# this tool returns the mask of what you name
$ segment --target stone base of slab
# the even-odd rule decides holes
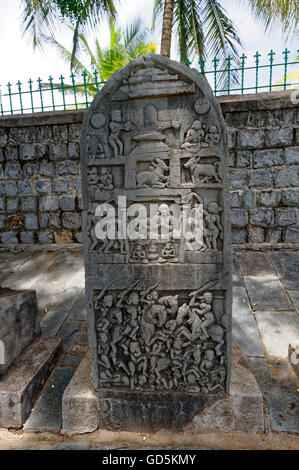
[[[249,366],[239,347],[234,344],[231,383],[231,389],[228,397],[216,400],[212,398],[210,403],[199,413],[195,413],[190,407],[190,422],[183,426],[178,426],[177,430],[183,430],[191,435],[196,433],[210,431],[222,431],[227,432],[236,431],[263,432],[264,426],[263,399],[255,378],[249,369]],[[92,388],[90,380],[90,368],[89,361],[86,357],[81,363],[64,393],[62,403],[62,433],[68,435],[80,434],[94,431],[98,428],[125,430],[134,430],[134,423],[131,423],[131,413],[130,408],[135,409],[136,423],[136,431],[140,431],[140,427],[137,423],[138,406],[135,402],[128,407],[122,402],[106,397],[98,399]],[[153,410],[156,410],[155,404],[149,401],[148,409],[143,409],[144,413],[154,415]],[[163,415],[159,417],[162,421],[167,416]],[[174,404],[167,404],[170,409]],[[168,428],[167,424],[163,427]],[[173,426],[170,427],[175,430]]]
[[[289,343],[288,354],[289,363],[297,377],[299,380],[299,341],[297,341],[290,344]]]
[[[15,428],[21,428],[28,417],[38,395],[52,371],[62,353],[62,344],[61,339],[53,338],[40,337],[23,352],[7,372],[0,378],[0,427]]]

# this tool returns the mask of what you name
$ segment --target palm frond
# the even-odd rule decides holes
[[[286,39],[293,35],[298,37],[299,33],[298,25],[299,17],[299,4],[297,0],[247,0],[247,2],[251,8],[254,15],[263,22],[266,31],[268,29],[277,21],[281,22],[282,30],[286,37]]]
[[[240,65],[240,60],[238,52],[238,46],[243,46],[239,37],[238,32],[233,23],[228,17],[224,9],[217,0],[205,0],[203,6],[202,14],[203,16],[203,24],[205,31],[207,50],[210,57],[215,56],[219,59],[219,69],[223,71],[226,67],[228,57],[230,57],[233,68]],[[221,72],[219,75],[219,86],[225,86],[226,88],[228,77],[227,72]],[[230,78],[232,84],[239,84],[239,77],[237,71],[231,71]]]

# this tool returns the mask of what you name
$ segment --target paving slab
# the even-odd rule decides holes
[[[30,415],[24,426],[24,431],[51,431],[56,432],[60,430],[62,422],[62,417],[61,402],[63,393],[74,373],[74,369],[70,368],[64,368],[55,370],[45,389],[35,405],[34,410]]]
[[[288,291],[289,296],[290,296],[293,303],[298,314],[299,312],[299,291]]]
[[[47,312],[43,317],[41,323],[42,333],[46,336],[55,336],[68,316],[71,309],[79,295],[82,290],[82,286],[84,285],[84,271],[81,270],[76,273],[66,285],[62,293],[57,300],[53,306],[51,306]]]
[[[22,426],[34,405],[36,398],[55,366],[62,352],[61,341],[56,338],[40,338],[31,344],[4,376],[0,379],[0,426],[18,428]]]
[[[48,270],[42,275],[34,286],[34,288],[37,292],[38,303],[40,314],[44,314],[46,308],[56,301],[57,297],[60,295],[68,281],[74,276],[76,272],[82,269],[83,263],[82,254],[64,253],[57,257]]]
[[[48,269],[58,256],[58,254],[52,253],[39,253],[33,255],[29,257],[25,263],[21,266],[19,270],[11,275],[6,281],[3,286],[21,290],[26,290],[32,288],[42,274]]]
[[[272,430],[279,431],[299,432],[299,395],[296,383],[292,381],[287,361],[287,359],[276,359],[250,358],[249,360],[266,403],[270,418],[270,422]]]
[[[286,288],[292,290],[299,290],[299,275],[298,277],[299,269],[299,252],[291,251],[281,251],[273,253],[269,255],[281,280]]]
[[[22,267],[22,265],[32,257],[32,254],[20,253],[21,254],[16,254],[3,259],[1,262],[0,271],[0,284],[3,286],[13,273],[15,272]],[[13,288],[17,289],[17,286]]]
[[[264,277],[278,277],[273,267],[271,262],[266,254],[261,252],[245,252],[243,253],[237,253],[236,256],[243,276]]]
[[[277,278],[265,277],[244,277],[245,284],[247,289],[251,305],[258,310],[268,310],[275,311],[292,310],[293,306],[285,292],[281,283]]]
[[[259,330],[268,356],[287,357],[288,355],[288,347],[291,342],[296,341],[299,337],[299,317],[297,313],[292,311],[280,312],[271,312],[261,311],[263,312],[256,311],[255,314]]]
[[[249,300],[245,288],[241,287],[233,287],[232,323],[232,338],[242,349],[247,356],[264,356],[264,351],[260,339],[259,333],[256,322],[251,309],[249,307]]]
[[[85,287],[81,292],[79,296],[73,306],[68,316],[69,320],[86,321],[87,319],[87,313],[85,303]]]

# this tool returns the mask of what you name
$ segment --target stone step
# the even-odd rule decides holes
[[[0,380],[0,426],[11,428],[21,428],[29,415],[37,397],[55,366],[62,352],[62,343],[60,339],[40,337],[31,345],[22,354],[15,363]]]

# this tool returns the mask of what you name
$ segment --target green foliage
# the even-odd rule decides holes
[[[143,55],[156,53],[157,45],[149,40],[149,32],[144,28],[141,20],[137,19],[123,31],[116,27],[111,18],[109,23],[110,29],[110,45],[106,48],[101,48],[97,39],[92,47],[90,46],[86,38],[83,34],[79,33],[78,38],[82,52],[82,60],[76,55],[72,61],[72,52],[52,37],[44,37],[44,40],[54,45],[57,49],[64,60],[71,65],[72,70],[81,77],[82,73],[86,73],[86,85],[79,83],[76,87],[77,92],[81,93],[85,93],[85,87],[90,95],[95,95],[97,90],[94,84],[95,80],[93,71],[96,70],[99,74],[100,81],[107,81],[114,72],[124,67],[132,60]],[[85,67],[83,60],[89,60],[89,67]],[[72,92],[72,85],[66,85],[66,89]],[[70,28],[74,33],[74,28]]]
[[[175,0],[174,7],[174,26],[178,40],[180,58],[181,62],[186,63],[187,59],[193,60],[196,55],[201,58],[205,59],[207,57],[218,56],[220,63],[218,68],[225,68],[226,58],[230,56],[235,66],[239,65],[238,46],[242,45],[236,28],[219,2],[215,0]],[[153,27],[163,13],[164,5],[164,0],[155,0],[153,15]],[[219,74],[219,80],[223,82],[226,78],[226,74]],[[231,78],[233,81],[238,79],[236,75],[233,71]]]
[[[24,6],[22,20],[24,28],[24,34],[31,36],[32,40],[33,46],[43,48],[43,40],[45,35],[54,37],[61,24],[71,25],[74,29],[73,34],[72,62],[77,52],[79,34],[85,34],[88,30],[97,28],[104,16],[115,18],[116,12],[113,0],[21,0]]]

